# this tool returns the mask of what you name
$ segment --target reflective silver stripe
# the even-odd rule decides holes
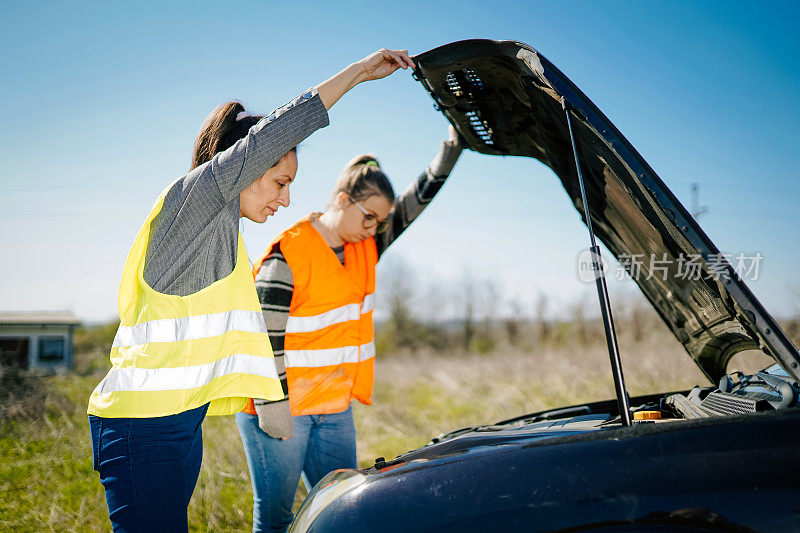
[[[285,361],[286,367],[302,367],[306,368],[313,367],[335,366],[344,363],[357,363],[361,361],[367,360],[375,356],[375,346],[373,341],[367,344],[359,346],[350,346],[330,349],[294,350],[285,350]],[[359,347],[361,352],[359,357]]]
[[[286,327],[285,333],[303,333],[312,332],[336,324],[359,319],[361,315],[373,310],[374,308],[374,293],[366,295],[361,305],[357,304],[348,304],[317,315],[307,316],[289,316]]]
[[[214,379],[219,377],[238,373],[261,376],[267,378],[278,379],[278,375],[272,358],[247,354],[234,354],[210,363],[186,367],[147,369],[137,368],[122,368],[112,369],[96,388],[96,393],[103,394],[115,392],[147,392],[190,389],[207,385]]]
[[[286,327],[286,333],[302,333],[315,331],[329,326],[335,324],[359,319],[360,315],[360,304],[349,304],[320,314],[311,316],[289,316]]]
[[[237,331],[257,333],[263,333],[267,332],[261,311],[235,310],[231,311],[170,319],[161,319],[144,322],[133,326],[119,326],[112,347],[129,347],[148,343],[165,342],[173,342],[218,336],[231,331]]]
[[[361,313],[364,314],[370,311],[374,310],[375,303],[375,299],[374,292],[370,294],[366,295],[363,301],[362,306]]]
[[[361,362],[372,358],[376,356],[376,350],[375,346],[374,341],[367,344],[361,346]]]

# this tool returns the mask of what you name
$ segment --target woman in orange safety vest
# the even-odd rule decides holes
[[[248,461],[254,493],[254,531],[283,531],[292,519],[292,501],[302,471],[309,485],[314,485],[331,470],[356,467],[356,436],[350,402],[354,399],[370,405],[373,386],[375,348],[373,322],[376,262],[389,245],[414,221],[441,188],[462,151],[454,128],[427,170],[396,200],[393,187],[373,156],[358,156],[347,164],[337,181],[331,203],[325,212],[310,214],[279,235],[252,268],[285,398],[278,400],[255,399],[236,418]],[[285,413],[288,402],[292,417]],[[293,432],[291,439],[281,437]]]

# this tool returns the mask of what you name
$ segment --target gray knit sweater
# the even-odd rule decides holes
[[[285,154],[315,131],[329,124],[328,114],[315,89],[311,89],[263,118],[249,130],[248,135],[226,150],[215,155],[212,160],[194,169],[170,185],[160,212],[150,225],[150,237],[145,259],[144,278],[150,287],[159,292],[172,295],[184,296],[194,293],[227,276],[233,271],[237,255],[238,233],[240,210],[239,194],[271,167]]]

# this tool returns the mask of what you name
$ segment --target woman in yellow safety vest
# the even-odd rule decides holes
[[[91,395],[88,408],[95,467],[101,478],[114,531],[187,531],[187,509],[199,472],[202,455],[201,424],[205,416],[231,414],[241,410],[249,396],[277,399],[283,395],[244,245],[238,230],[240,216],[262,223],[281,206],[289,206],[289,187],[297,171],[296,145],[328,122],[327,110],[346,92],[360,82],[382,78],[401,68],[414,67],[407,51],[382,49],[355,63],[266,116],[250,116],[238,102],[221,105],[206,120],[196,141],[191,171],[167,187],[158,198],[134,242],[124,268],[118,301],[120,324],[111,351],[112,368]]]
[[[356,438],[350,402],[354,399],[370,405],[373,386],[375,348],[373,318],[376,262],[389,245],[413,222],[441,188],[458,159],[462,149],[452,126],[450,136],[426,171],[398,198],[376,159],[369,155],[355,157],[344,169],[337,182],[331,203],[325,213],[309,215],[277,236],[252,269],[283,390],[289,395],[278,399],[257,397],[236,417],[248,461],[254,493],[254,531],[283,531],[292,519],[292,501],[302,471],[312,486],[333,469],[356,467]],[[285,405],[289,404],[293,417],[289,417]],[[293,429],[291,439],[282,438]]]

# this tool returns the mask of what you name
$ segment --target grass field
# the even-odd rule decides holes
[[[572,345],[550,346],[527,350],[499,349],[490,354],[414,352],[378,357],[373,406],[355,406],[356,427],[359,435],[358,454],[361,466],[371,465],[377,456],[389,458],[423,445],[436,434],[469,425],[484,424],[547,408],[609,398],[614,395],[605,345],[596,343],[590,346]],[[89,394],[104,373],[102,365],[92,362],[88,375],[37,378],[10,395],[5,394],[0,430],[0,531],[94,531],[110,529],[99,475],[92,470],[90,442],[85,407]],[[233,417],[213,417],[204,422],[204,455],[202,472],[188,511],[192,531],[251,531],[252,495],[242,447]],[[622,336],[620,340],[627,384],[631,395],[680,389],[707,382],[675,340],[660,332],[639,343]]]

